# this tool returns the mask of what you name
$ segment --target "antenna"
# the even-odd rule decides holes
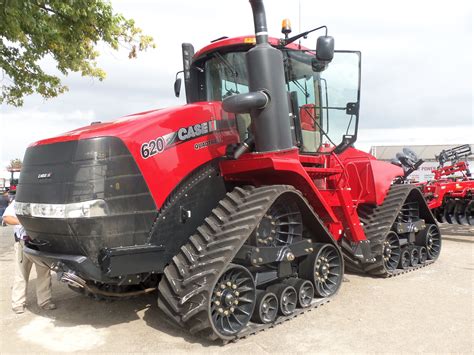
[[[298,6],[299,14],[299,21],[298,19],[299,24],[298,33],[301,33],[301,0],[299,0]],[[301,48],[301,40],[300,38],[299,44],[299,48]]]
[[[301,32],[301,0],[299,0],[299,6],[298,4],[299,8],[298,6],[299,10],[299,27],[298,32]]]

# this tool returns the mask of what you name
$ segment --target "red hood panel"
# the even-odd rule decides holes
[[[133,139],[136,134],[141,131],[150,129],[155,132],[158,127],[167,130],[172,130],[185,122],[190,125],[198,122],[203,113],[207,114],[220,111],[220,103],[204,102],[169,108],[152,110],[125,116],[112,121],[82,127],[62,134],[57,136],[41,140],[31,144],[30,146],[55,143],[67,141],[106,136],[115,136],[124,140]]]

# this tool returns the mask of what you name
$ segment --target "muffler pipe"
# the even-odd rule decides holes
[[[93,294],[98,294],[103,295],[109,297],[115,297],[117,298],[132,297],[156,291],[156,287],[152,287],[140,290],[119,293],[102,290],[92,285],[88,285],[86,281],[74,273],[72,272],[65,272],[60,276],[60,281],[68,284],[73,287],[84,289]]]
[[[288,102],[282,53],[269,44],[265,12],[262,0],[250,0],[253,13],[256,41],[256,45],[246,53],[246,62],[249,86],[249,93],[236,95],[228,97],[223,100],[223,109],[229,112],[240,113],[249,111],[252,119],[251,128],[256,152],[271,152],[294,149],[289,115],[290,111]],[[241,147],[242,152],[248,148],[243,145]]]
[[[85,288],[87,282],[75,274],[71,272],[65,272],[60,276],[60,281],[68,284],[74,287],[79,288]]]
[[[268,43],[268,32],[266,20],[266,15],[263,3],[263,0],[250,0],[251,5],[253,13],[254,24],[256,39],[256,43],[259,44],[264,43]]]
[[[244,142],[240,143],[238,147],[236,149],[233,154],[233,159],[237,159],[242,155],[251,151],[252,151],[254,144],[254,142],[253,137],[248,137]]]

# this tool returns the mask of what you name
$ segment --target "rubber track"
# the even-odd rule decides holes
[[[387,273],[383,264],[382,247],[386,235],[390,230],[395,222],[399,212],[403,206],[411,191],[417,188],[412,185],[400,185],[392,185],[382,205],[374,207],[366,206],[360,209],[359,214],[367,238],[371,244],[371,249],[376,258],[375,263],[361,264],[354,260],[352,256],[348,254],[347,250],[343,250],[348,270],[368,273],[372,275],[384,277],[391,277],[396,276],[419,269],[431,264],[436,260],[427,260],[424,264],[420,264],[406,269],[397,269]]]
[[[258,325],[251,323],[238,334],[233,336],[224,336],[214,331],[208,316],[209,302],[213,287],[217,280],[234,258],[236,254],[276,199],[284,193],[291,192],[302,196],[299,192],[292,187],[284,185],[276,185],[257,188],[251,187],[241,188],[237,187],[225,197],[206,219],[204,223],[182,248],[165,269],[163,277],[159,285],[159,292],[158,305],[162,311],[182,327],[194,334],[206,337],[211,340],[221,339],[225,342],[233,341],[271,327],[295,316],[307,310],[297,310],[292,316],[281,317],[271,324],[265,325]],[[327,299],[314,299],[311,309],[329,300]]]
[[[330,302],[337,294],[338,293],[326,298],[314,298],[310,306],[306,308],[297,308],[291,315],[285,316],[279,316],[273,323],[267,324],[260,324],[249,322],[248,327],[238,334],[239,335],[230,341],[235,341],[247,337],[274,327],[279,324],[292,319],[304,313],[308,312],[325,304]],[[224,340],[224,342],[230,342],[228,340]]]

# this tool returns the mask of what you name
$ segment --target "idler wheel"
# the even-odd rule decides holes
[[[235,335],[246,326],[250,319],[254,309],[256,298],[256,289],[254,280],[252,275],[247,268],[240,265],[230,264],[226,271],[220,277],[213,288],[210,304],[210,309],[212,324],[215,330],[222,335]]]
[[[273,292],[263,291],[258,291],[255,308],[252,317],[252,321],[258,323],[265,324],[272,323],[276,319],[278,312],[278,301],[277,297]]]
[[[284,196],[282,196],[275,202],[260,221],[255,230],[249,239],[249,242],[253,245],[258,247],[283,246],[291,244],[302,239],[303,226],[301,213],[296,202],[289,198]]]
[[[390,272],[396,269],[399,263],[401,252],[400,242],[398,236],[395,232],[392,231],[388,233],[382,246],[383,247],[382,254],[385,269]]]
[[[417,234],[415,239],[416,245],[421,246],[425,246],[427,250],[428,259],[436,259],[439,255],[441,248],[441,235],[438,227],[434,224],[427,224],[425,229],[421,231]]]
[[[285,316],[291,315],[295,311],[297,304],[297,293],[296,289],[292,286],[284,284],[277,284],[267,288],[267,291],[272,292],[275,294],[278,300],[279,308],[279,314]]]

